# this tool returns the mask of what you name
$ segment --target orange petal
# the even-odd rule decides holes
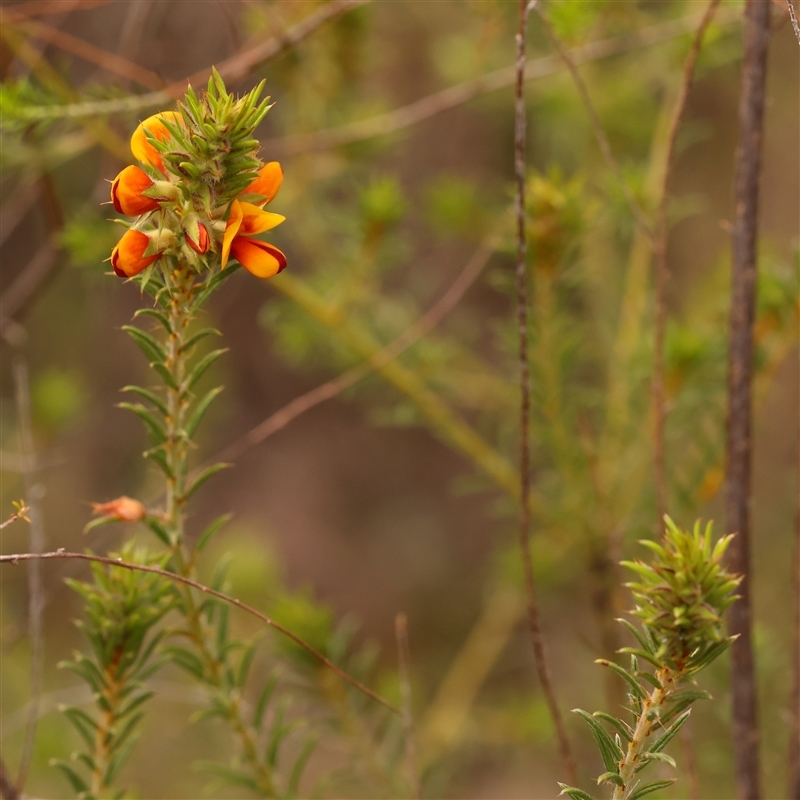
[[[264,199],[257,202],[259,206],[265,205],[272,201],[277,194],[281,186],[283,179],[283,170],[278,162],[269,162],[260,170],[259,177],[245,189],[245,194],[256,194],[262,196]]]
[[[114,180],[111,187],[111,199],[115,209],[120,213],[129,216],[136,216],[156,209],[160,206],[157,200],[145,196],[141,193],[152,186],[153,182],[139,167],[132,165],[125,168]]]
[[[224,269],[228,260],[234,238],[238,234],[243,218],[243,210],[239,201],[234,200],[232,204],[223,239],[221,255],[221,267]]]
[[[123,496],[106,503],[92,503],[93,510],[93,514],[116,519],[120,521],[138,521],[144,518],[147,513],[145,506],[139,501],[126,496]]]
[[[161,120],[165,118],[173,122],[182,122],[182,117],[178,112],[168,111],[151,116],[142,122],[133,133],[130,144],[133,155],[141,162],[149,164],[164,172],[164,167],[159,151],[148,141],[145,130],[160,141],[167,141],[171,135]]]
[[[231,253],[246,269],[259,278],[270,278],[283,270],[287,264],[286,257],[279,249],[268,243],[247,237],[239,236],[232,242]]]
[[[242,209],[243,217],[239,233],[241,235],[249,235],[261,233],[270,230],[285,221],[285,216],[269,212],[263,210],[257,205],[241,201],[237,201]]]
[[[160,258],[161,254],[144,257],[143,254],[150,242],[150,238],[139,230],[129,229],[123,236],[112,252],[111,263],[116,274],[121,277],[134,277]]]
[[[205,254],[210,248],[210,237],[207,228],[201,222],[197,227],[198,233],[197,242],[194,241],[188,231],[186,233],[186,240],[190,247],[199,254]]]

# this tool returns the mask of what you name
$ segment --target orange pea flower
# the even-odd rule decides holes
[[[263,207],[271,202],[277,194],[281,186],[283,179],[283,172],[282,168],[278,162],[269,162],[260,170],[259,177],[254,180],[247,188],[243,194],[248,195],[255,194],[265,198],[254,203],[255,205]]]
[[[125,522],[138,521],[144,518],[147,513],[145,506],[139,501],[126,496],[123,496],[106,503],[92,503],[93,511],[93,515],[101,515],[107,518],[111,518]]]
[[[111,188],[111,200],[117,212],[130,216],[137,216],[155,210],[159,207],[159,201],[143,195],[143,192],[153,186],[153,182],[139,167],[132,165],[122,170],[113,181]]]
[[[164,142],[170,138],[170,134],[162,120],[166,119],[177,124],[182,123],[183,118],[178,112],[166,111],[152,116],[141,122],[132,135],[130,144],[133,155],[142,163],[150,164],[161,172],[165,172],[160,152],[148,141],[145,131],[147,131],[158,140]]]
[[[279,249],[268,243],[252,238],[247,234],[258,234],[274,228],[285,220],[284,216],[265,211],[256,205],[234,199],[224,235],[221,256],[221,264],[224,269],[231,255],[256,277],[269,278],[286,268],[286,257]]]
[[[150,238],[143,232],[133,229],[129,229],[120,240],[112,252],[111,263],[116,274],[121,277],[133,277],[141,272],[161,257],[160,253],[149,256],[144,256],[144,252],[150,244]]]

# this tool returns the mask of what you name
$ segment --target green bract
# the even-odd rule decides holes
[[[690,717],[692,702],[710,695],[685,685],[690,676],[709,664],[729,646],[734,637],[725,636],[722,626],[722,613],[736,598],[734,591],[742,579],[726,571],[721,562],[732,536],[723,537],[713,545],[710,522],[703,530],[698,520],[691,532],[680,530],[669,517],[665,517],[666,533],[661,543],[642,541],[655,554],[649,563],[639,560],[621,562],[638,575],[639,581],[627,584],[638,604],[631,613],[641,619],[641,629],[626,620],[618,620],[636,639],[638,647],[624,647],[619,652],[630,655],[630,669],[601,658],[597,662],[617,673],[627,683],[629,709],[632,719],[616,718],[603,712],[589,713],[580,709],[573,710],[586,721],[599,748],[605,770],[596,781],[612,786],[612,800],[636,800],[672,784],[671,779],[642,783],[637,775],[652,762],[664,762],[675,768],[675,761],[663,751]],[[561,784],[562,793],[576,800],[595,800],[581,789]],[[644,661],[653,671],[639,667]],[[602,724],[611,725],[611,734]]]

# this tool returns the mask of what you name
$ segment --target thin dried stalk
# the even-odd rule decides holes
[[[421,790],[419,776],[417,768],[416,745],[412,709],[412,699],[410,665],[410,652],[408,638],[408,622],[406,613],[397,613],[395,620],[395,629],[398,652],[399,677],[402,700],[402,713],[405,738],[405,747],[406,763],[413,797],[417,800],[421,797]]]
[[[291,631],[261,612],[237,599],[198,582],[188,577],[153,566],[126,562],[120,559],[66,551],[61,549],[52,552],[11,554],[0,555],[0,563],[16,564],[22,561],[62,559],[78,559],[136,571],[152,573],[182,584],[234,606],[248,613],[289,638],[313,656],[332,671],[339,677],[394,713],[400,715],[401,711],[387,700],[347,673],[302,639]]]
[[[42,622],[44,605],[41,566],[35,559],[28,564],[28,631],[31,655],[30,671],[31,697],[22,750],[15,786],[16,792],[21,793],[25,785],[36,740],[43,675],[44,643]],[[29,547],[32,552],[39,553],[44,549],[44,533],[41,503],[42,487],[35,482],[36,463],[31,426],[31,413],[29,383],[27,364],[19,357],[14,367],[14,373],[20,453],[28,467],[23,473],[23,478],[30,522],[29,529]]]
[[[738,637],[732,647],[732,729],[738,800],[758,800],[761,795],[759,767],[759,733],[757,711],[757,692],[752,637],[750,581],[751,477],[752,440],[752,397],[759,188],[763,136],[767,56],[770,33],[770,4],[757,0],[747,0],[745,9],[744,60],[739,112],[740,131],[735,161],[735,209],[732,242],[732,289],[729,350],[726,497],[727,532],[737,534],[731,547],[731,569],[743,577],[739,590],[741,598],[731,609],[730,632]]]
[[[576,770],[563,720],[555,695],[539,618],[539,610],[530,547],[531,504],[530,497],[531,479],[529,446],[530,412],[531,407],[528,320],[527,240],[525,220],[526,142],[526,123],[524,94],[525,74],[525,51],[528,13],[536,4],[536,0],[520,0],[518,33],[516,39],[517,49],[515,107],[515,161],[517,258],[516,269],[520,383],[520,517],[519,544],[524,573],[529,626],[538,676],[557,735],[559,751],[570,782],[576,783]]]
[[[62,50],[76,55],[85,61],[95,64],[109,72],[131,80],[147,89],[160,90],[166,82],[155,73],[119,55],[94,45],[59,29],[41,22],[25,19],[21,14],[19,19],[15,19],[11,24],[17,29],[40,41],[53,44]]]

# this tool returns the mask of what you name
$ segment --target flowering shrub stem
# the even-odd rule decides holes
[[[190,440],[185,429],[186,417],[189,406],[187,382],[188,368],[188,336],[193,319],[192,306],[198,288],[191,270],[174,263],[172,270],[165,270],[165,284],[169,329],[166,340],[166,364],[170,379],[165,381],[168,413],[166,420],[166,458],[170,473],[166,477],[166,496],[165,521],[171,544],[171,554],[177,573],[188,578],[194,578],[194,555],[185,542],[184,521]],[[256,733],[244,718],[240,693],[227,687],[223,675],[225,665],[214,653],[211,643],[213,634],[196,605],[191,587],[183,584],[180,589],[182,603],[179,607],[184,615],[189,636],[202,660],[205,683],[220,695],[230,724],[239,741],[243,757],[255,775],[260,792],[267,797],[274,796],[272,769],[258,754]]]
[[[660,723],[661,714],[665,709],[674,690],[682,678],[682,672],[665,667],[657,672],[656,677],[661,686],[653,689],[649,696],[641,702],[641,711],[638,717],[624,757],[619,766],[619,774],[622,780],[622,785],[615,785],[611,800],[624,800],[630,796],[632,780],[637,769],[643,762],[643,756],[647,751],[649,737]]]

